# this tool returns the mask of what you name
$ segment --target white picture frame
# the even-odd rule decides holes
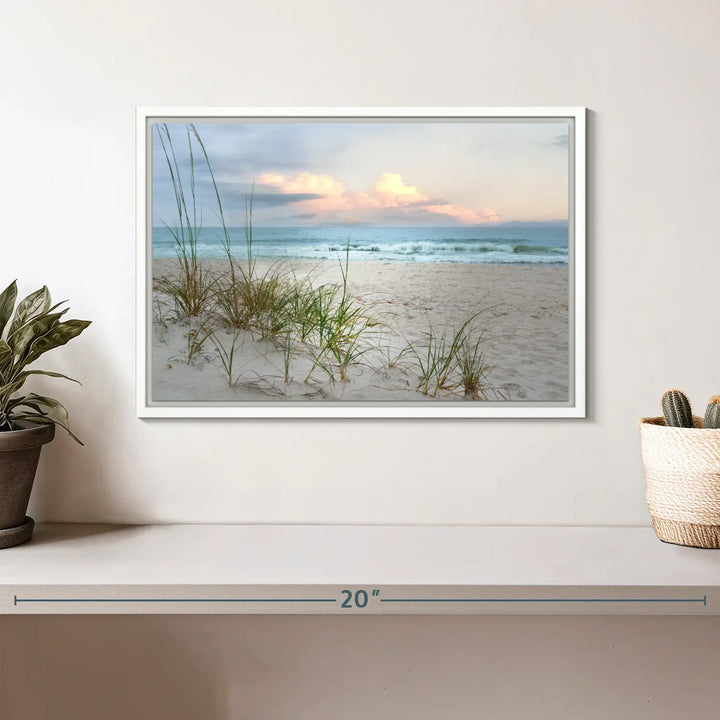
[[[143,107],[137,109],[137,188],[136,240],[137,244],[137,345],[136,352],[137,374],[136,402],[138,416],[142,418],[585,418],[586,409],[586,109],[581,107],[431,107],[311,108]],[[152,214],[152,161],[153,125],[157,123],[264,122],[367,122],[395,123],[410,122],[568,122],[568,129],[568,363],[568,400],[558,402],[506,400],[494,402],[472,401],[384,402],[336,401],[306,402],[269,402],[157,400],[153,396],[151,352],[153,344],[152,292],[152,237],[154,221]]]

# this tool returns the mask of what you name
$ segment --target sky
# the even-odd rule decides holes
[[[253,222],[259,226],[297,226],[337,224],[411,225],[475,225],[512,222],[568,220],[568,124],[562,121],[524,122],[486,121],[356,122],[282,121],[246,122],[195,122],[215,176],[227,225],[243,225],[246,197],[254,187]],[[152,153],[153,171],[153,225],[178,225],[178,213],[158,126],[153,127]],[[201,149],[193,136],[192,142],[197,210],[204,226],[218,225],[218,206]],[[186,123],[168,123],[177,165],[176,177],[181,179],[188,199],[190,195],[191,164]]]

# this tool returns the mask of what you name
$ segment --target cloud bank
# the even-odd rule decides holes
[[[369,192],[357,192],[348,190],[337,180],[328,174],[319,174],[303,171],[291,177],[275,172],[264,172],[256,178],[257,193],[254,197],[273,198],[273,204],[295,203],[300,214],[324,222],[378,222],[405,217],[410,222],[429,217],[444,216],[448,220],[464,224],[483,224],[501,221],[498,213],[488,207],[475,210],[450,203],[443,200],[432,200],[415,186],[406,184],[400,173],[382,172]]]

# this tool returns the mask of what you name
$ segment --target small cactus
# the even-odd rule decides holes
[[[716,401],[711,401],[707,406],[704,418],[704,427],[711,429],[720,429],[720,404]]]
[[[692,413],[690,403],[686,395],[682,392],[676,389],[672,389],[665,392],[662,398],[662,405],[663,413],[667,425],[673,427],[693,428],[693,424]]]

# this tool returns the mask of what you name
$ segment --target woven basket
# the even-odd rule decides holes
[[[642,455],[645,470],[646,496],[654,530],[660,540],[674,544],[705,548],[720,548],[720,429],[703,429],[703,419],[693,416],[693,428],[668,427],[663,417],[643,418],[638,425],[641,431]]]

